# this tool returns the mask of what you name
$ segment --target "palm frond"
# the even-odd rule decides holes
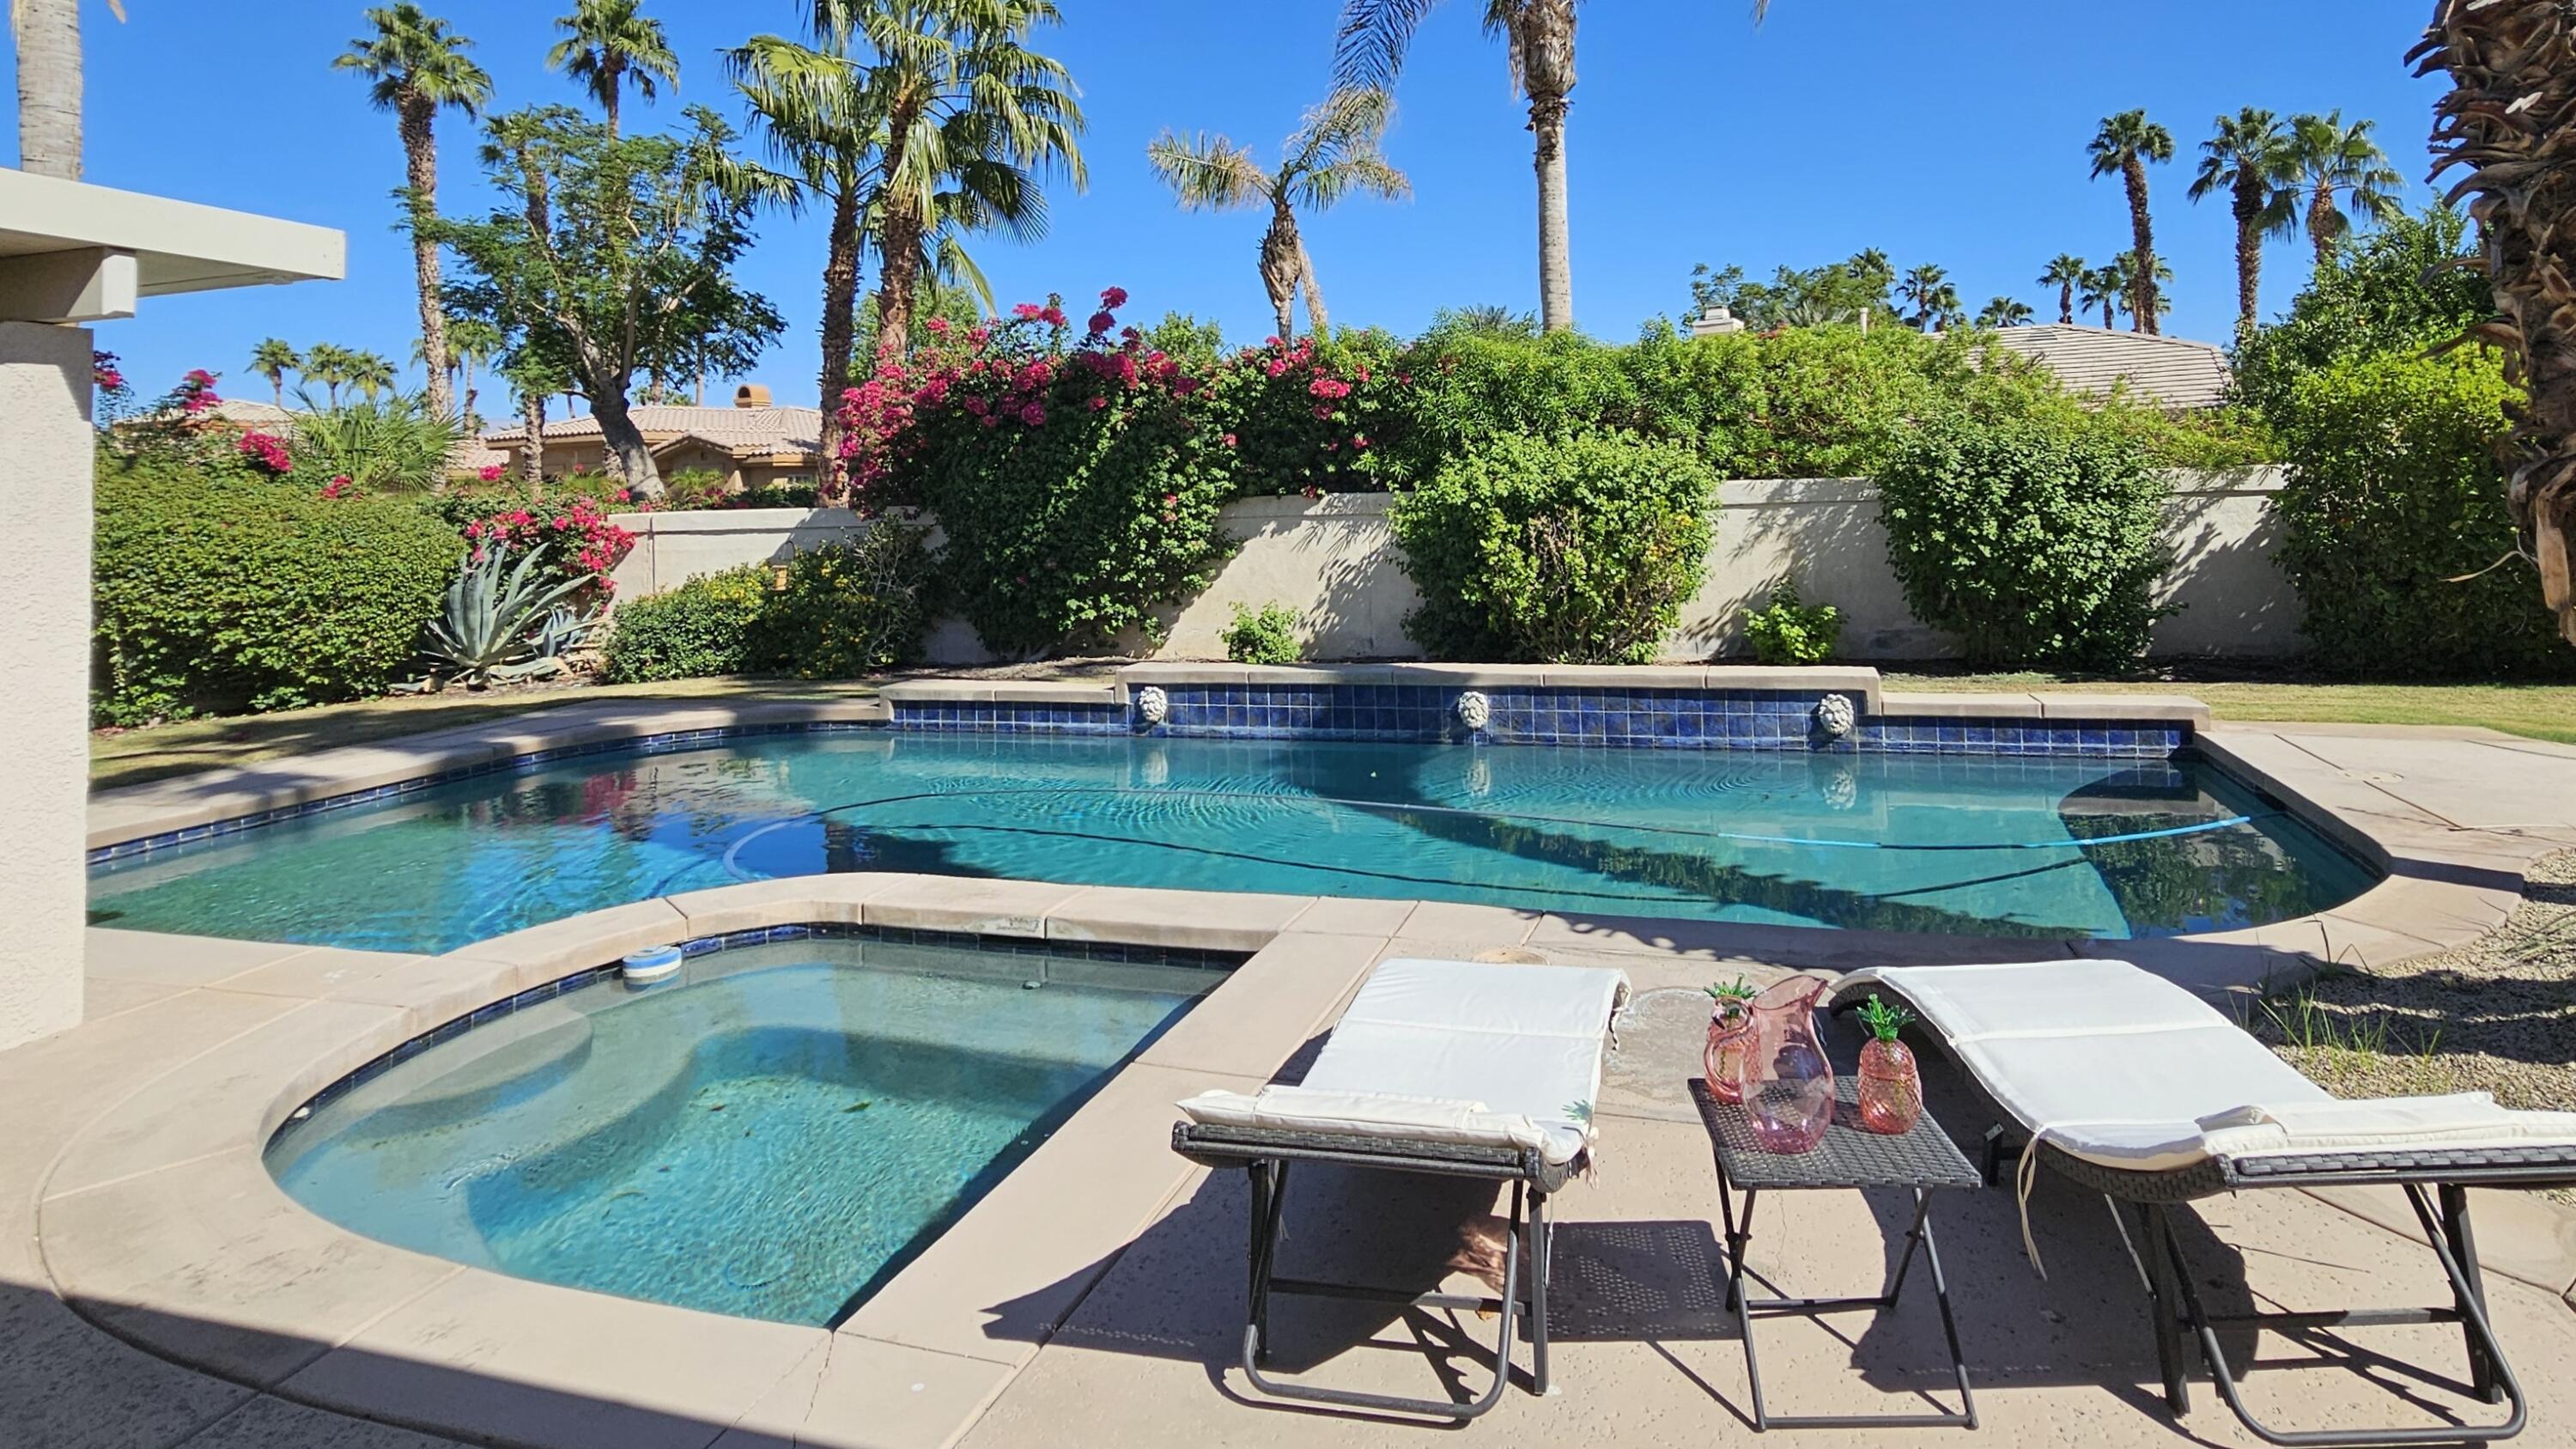
[[[1220,211],[1270,203],[1275,179],[1261,167],[1249,149],[1220,134],[1200,132],[1185,138],[1168,130],[1147,148],[1147,159],[1157,175],[1171,187],[1182,209]]]

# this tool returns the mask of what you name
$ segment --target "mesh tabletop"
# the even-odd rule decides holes
[[[1838,1071],[1835,1083],[1837,1098],[1834,1120],[1819,1146],[1801,1154],[1772,1153],[1759,1144],[1743,1107],[1718,1101],[1698,1077],[1687,1086],[1727,1179],[1739,1187],[1757,1189],[1816,1189],[1879,1186],[1975,1188],[1984,1180],[1927,1112],[1903,1135],[1880,1134],[1859,1129],[1855,1078]]]

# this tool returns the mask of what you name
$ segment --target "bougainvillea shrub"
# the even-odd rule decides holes
[[[845,483],[854,507],[917,503],[933,512],[946,536],[936,565],[947,600],[997,655],[1019,657],[1106,646],[1127,630],[1155,631],[1158,610],[1204,587],[1233,548],[1217,527],[1217,511],[1232,491],[1232,468],[1209,388],[1115,316],[1127,295],[1113,286],[1078,333],[1059,302],[1025,303],[990,324],[930,326],[931,342],[906,361],[888,360],[843,399]]]
[[[1401,364],[1402,343],[1375,329],[1345,332],[1323,342],[1310,335],[1287,343],[1276,337],[1236,354],[1212,379],[1217,418],[1230,451],[1237,493],[1248,496],[1386,490],[1411,481],[1398,463],[1409,424],[1404,392],[1412,380]]]

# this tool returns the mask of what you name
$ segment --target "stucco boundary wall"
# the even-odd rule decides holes
[[[1955,651],[1948,638],[1913,617],[1886,559],[1887,538],[1874,485],[1857,479],[1787,479],[1726,482],[1706,580],[1660,653],[1668,661],[1746,654],[1742,619],[1787,581],[1808,601],[1834,604],[1844,615],[1841,656],[1861,661],[1941,658]],[[1300,614],[1311,658],[1324,661],[1420,658],[1402,620],[1420,601],[1387,525],[1388,493],[1242,499],[1221,511],[1222,526],[1243,545],[1208,589],[1169,616],[1160,659],[1222,658],[1221,634],[1237,605],[1285,604]],[[2160,600],[2180,608],[2155,628],[2154,654],[2282,657],[2301,650],[2299,600],[2272,560],[2281,532],[2271,504],[2282,483],[2277,467],[2224,473],[2176,472],[2168,536],[2176,555]],[[867,526],[847,509],[775,509],[623,514],[614,519],[639,539],[615,573],[619,599],[650,597],[695,576],[754,562],[771,562],[851,536]],[[937,627],[928,648],[934,664],[979,664],[991,659],[960,620]]]

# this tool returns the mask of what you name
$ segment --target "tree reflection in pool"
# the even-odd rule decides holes
[[[585,758],[283,823],[95,868],[92,919],[142,929],[416,951],[436,951],[593,908],[740,880],[831,871],[909,871],[1061,882],[1467,901],[1588,916],[1650,916],[1974,935],[2121,938],[2259,925],[2340,904],[2370,884],[2366,868],[2207,763],[1957,756],[874,733],[775,737],[692,752]]]

